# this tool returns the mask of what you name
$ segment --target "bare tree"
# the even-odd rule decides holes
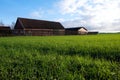
[[[11,29],[14,29],[15,23],[16,22],[12,22],[11,25]]]
[[[4,26],[4,24],[1,20],[0,22],[0,26]]]

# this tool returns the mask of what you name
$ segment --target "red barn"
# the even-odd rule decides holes
[[[25,35],[38,36],[53,35],[64,35],[65,31],[63,26],[60,24],[62,23],[50,21],[40,20],[32,19],[22,18],[18,18],[15,25],[14,30],[14,34],[19,35]]]

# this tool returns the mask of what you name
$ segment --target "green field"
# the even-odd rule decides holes
[[[36,36],[6,37],[1,37],[0,40],[0,80],[120,80],[120,34],[101,34],[97,35],[91,35],[71,36]]]

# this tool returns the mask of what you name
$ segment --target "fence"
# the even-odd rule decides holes
[[[0,30],[0,36],[8,36],[12,35],[12,31],[10,30]]]

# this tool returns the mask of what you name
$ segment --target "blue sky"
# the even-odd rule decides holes
[[[34,0],[36,1],[32,0],[0,0],[1,5],[0,6],[0,11],[1,9],[0,14],[0,21],[1,19],[4,23],[9,24],[13,21],[15,21],[17,17],[23,17],[34,18],[43,19],[47,19],[52,20],[52,16],[51,18],[50,14],[46,13],[45,14],[43,13],[51,10],[54,8],[54,5],[55,7],[54,2],[57,0]],[[36,15],[35,13],[36,11]],[[38,12],[38,16],[37,14]]]
[[[0,6],[0,21],[7,25],[10,25],[11,23],[16,21],[17,17],[31,18],[36,19],[48,20],[53,21],[58,21],[62,23],[65,27],[70,27],[83,26],[90,30],[97,31],[120,31],[120,0],[0,0],[1,5]]]

